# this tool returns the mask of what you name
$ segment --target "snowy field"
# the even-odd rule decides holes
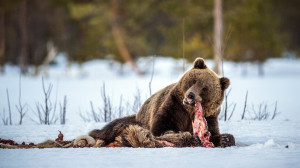
[[[220,121],[221,132],[233,133],[239,146],[222,149],[218,148],[213,149],[203,148],[169,148],[155,149],[111,148],[57,149],[20,149],[16,150],[0,149],[0,167],[115,167],[220,167],[300,167],[300,119],[299,115],[300,103],[300,60],[290,59],[272,59],[267,61],[264,67],[265,77],[258,76],[258,69],[256,65],[248,64],[236,64],[229,62],[224,62],[224,70],[225,76],[231,79],[231,91],[228,97],[228,103],[232,109],[234,103],[237,105],[230,121]],[[101,87],[105,82],[106,92],[110,97],[114,107],[119,106],[121,94],[124,104],[133,102],[135,96],[139,90],[142,101],[149,97],[149,82],[151,78],[152,66],[152,58],[150,57],[138,60],[138,65],[147,74],[141,77],[134,74],[126,64],[122,67],[117,63],[109,61],[91,61],[82,65],[72,64],[69,68],[63,58],[59,57],[56,64],[49,67],[48,76],[44,78],[46,86],[52,83],[53,87],[50,99],[54,102],[62,102],[65,94],[67,98],[67,106],[66,125],[60,125],[59,121],[55,124],[47,126],[37,124],[38,120],[36,113],[36,102],[43,103],[42,75],[34,77],[28,76],[21,76],[21,102],[26,105],[27,111],[22,125],[18,125],[19,115],[15,106],[19,101],[19,72],[17,67],[6,65],[6,74],[0,76],[0,119],[7,118],[8,114],[8,107],[6,90],[9,91],[13,125],[7,126],[0,121],[0,138],[12,139],[19,143],[24,141],[37,143],[49,139],[57,139],[58,130],[62,131],[65,140],[71,140],[79,135],[86,134],[92,129],[103,127],[106,123],[84,122],[78,113],[86,114],[90,109],[90,101],[97,108],[102,106],[101,94]],[[182,75],[182,61],[158,57],[155,61],[155,68],[151,86],[152,93],[157,91],[169,84],[177,81]],[[260,121],[252,119],[254,115],[253,111],[258,111],[260,103],[266,104],[268,113],[272,116],[277,102],[277,115],[274,120],[269,119]],[[241,120],[245,98],[247,90],[248,94],[246,120]],[[207,65],[212,68],[212,61],[208,60]],[[191,68],[192,64],[186,64],[187,69]],[[125,111],[123,115],[133,112]],[[247,76],[242,75],[247,71]]]

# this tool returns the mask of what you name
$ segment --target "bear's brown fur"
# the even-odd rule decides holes
[[[118,128],[118,130],[112,130],[112,133],[117,133],[118,131],[118,136],[114,138],[111,144],[105,145],[109,140],[96,139],[96,141],[93,137],[86,135],[82,135],[71,141],[61,141],[47,140],[43,142],[36,145],[32,144],[33,145],[18,144],[11,140],[0,139],[1,143],[0,144],[0,148],[16,149],[31,148],[71,148],[94,147],[104,147],[102,146],[111,147],[133,147],[156,148],[164,147],[168,146],[179,147],[203,146],[200,140],[197,136],[193,136],[190,132],[183,132],[175,133],[171,131],[166,132],[163,136],[156,137],[151,134],[150,131],[137,124],[131,124],[124,126],[127,124],[121,124],[121,127],[115,123],[115,127],[113,128]],[[120,124],[123,121],[118,120]]]
[[[211,140],[215,146],[226,146],[226,144],[222,145],[222,137],[220,134],[218,124],[218,117],[224,96],[224,91],[230,85],[229,79],[224,77],[220,78],[206,66],[202,57],[195,60],[193,68],[185,73],[181,79],[176,83],[172,84],[150,97],[143,105],[135,118],[140,122],[156,136],[160,136],[165,132],[171,130],[176,132],[183,131],[192,132],[192,122],[195,113],[194,104],[195,101],[200,101],[203,108],[203,114],[207,121],[208,129],[212,133]]]
[[[169,131],[164,134],[164,135],[157,137],[153,136],[153,134],[151,134],[149,130],[144,128],[139,125],[136,125],[132,124],[125,128],[119,136],[115,138],[115,141],[113,142],[113,146],[118,147],[135,147],[156,148],[168,146],[170,146],[168,144],[172,144],[175,147],[186,147],[197,146],[201,146],[201,142],[198,137],[194,137],[191,133],[187,132],[183,132],[175,133],[173,131]],[[169,143],[167,144],[165,142]]]
[[[149,98],[145,102],[137,114],[113,121],[101,130],[94,130],[89,134],[96,139],[100,139],[104,140],[106,145],[115,140],[115,137],[122,136],[123,130],[131,124],[136,124],[150,131],[156,137],[162,136],[169,131],[176,133],[185,132],[193,133],[192,125],[192,121],[194,117],[195,111],[194,105],[195,101],[199,101],[203,108],[203,113],[208,125],[208,131],[210,131],[211,135],[210,141],[213,142],[216,147],[225,147],[234,145],[234,137],[229,134],[225,134],[221,135],[219,131],[218,121],[218,117],[224,96],[224,92],[230,83],[229,79],[224,77],[220,78],[206,66],[202,58],[197,58],[194,62],[193,68],[186,72],[179,81],[168,86],[153,95]]]

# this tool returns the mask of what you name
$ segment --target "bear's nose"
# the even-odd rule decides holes
[[[193,92],[189,92],[188,96],[187,97],[193,100],[195,99],[195,94]]]

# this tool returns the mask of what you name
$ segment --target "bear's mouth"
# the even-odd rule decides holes
[[[195,105],[195,100],[193,99],[191,99],[187,97],[183,99],[183,104],[193,106]]]

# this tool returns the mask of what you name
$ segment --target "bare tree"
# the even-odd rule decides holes
[[[83,120],[84,122],[90,122],[91,120],[90,118],[89,115],[86,116],[81,112],[81,109],[79,108],[79,114],[81,119]],[[88,114],[89,114],[89,113]]]
[[[133,113],[137,113],[140,108],[142,104],[141,103],[141,96],[140,91],[137,87],[137,91],[134,97],[134,101],[132,105],[132,111]]]
[[[219,65],[223,57],[222,54],[222,40],[223,28],[222,11],[222,0],[214,0],[214,63],[215,61],[214,71],[218,74],[220,73],[220,69]]]
[[[67,99],[65,95],[64,97],[63,106],[60,102],[60,122],[63,126],[66,122],[66,113]]]
[[[231,92],[231,87],[228,92],[226,90],[225,93],[225,101],[223,106],[221,115],[219,116],[219,120],[222,120],[224,117],[224,121],[229,121],[232,117],[236,107],[236,103],[230,103],[228,106],[228,98]],[[229,111],[231,108],[231,112],[229,115]]]
[[[52,41],[48,41],[47,44],[47,52],[48,52],[46,57],[44,61],[43,62],[43,68],[44,68],[43,72],[45,76],[48,76],[48,67],[50,63],[54,60],[57,54],[57,50]]]
[[[49,125],[50,123],[49,118],[51,108],[50,110],[49,107],[49,99],[52,91],[53,85],[50,83],[47,90],[45,89],[44,78],[42,78],[42,82],[43,90],[45,101],[45,107],[44,114],[45,112],[44,119],[45,117],[44,122],[45,125]]]
[[[228,105],[228,97],[231,91],[231,87],[230,89],[227,93],[227,91],[225,91],[225,103],[224,116],[224,121],[228,120],[227,119]]]
[[[96,122],[100,122],[101,120],[101,115],[99,115],[95,112],[94,107],[92,101],[90,101],[91,112],[93,120]],[[99,109],[100,114],[101,112],[101,110]],[[106,116],[102,117],[105,118],[105,117]]]
[[[21,100],[21,75],[20,73],[19,80],[19,98],[18,105],[16,105],[16,107],[18,111],[20,116],[19,125],[22,125],[23,119],[27,112],[28,111],[27,104],[23,104]]]
[[[111,103],[110,98],[106,93],[105,83],[103,83],[101,93],[102,98],[103,102],[103,108],[101,109],[99,109],[103,112],[104,116],[104,121],[106,122],[111,121],[112,117],[112,107]]]
[[[278,111],[277,113],[277,100],[275,103],[275,106],[272,118],[271,117],[272,121],[279,113]]]
[[[11,111],[11,107],[10,102],[8,89],[6,89],[7,97],[8,105],[9,119],[9,124],[12,125],[12,120]]]
[[[7,119],[5,109],[3,109],[3,113],[2,120],[4,125],[8,125],[8,117]]]
[[[89,121],[99,122],[103,122],[105,121],[105,116],[108,116],[107,115],[107,114],[105,115],[105,112],[106,111],[100,108],[98,108],[98,113],[96,112],[92,101],[90,101],[90,106],[91,110],[87,112],[87,115],[82,114],[81,110],[79,114],[81,118],[84,122],[91,122]],[[107,121],[108,119],[108,117],[106,119]]]
[[[150,80],[149,84],[149,88],[150,96],[152,95],[152,91],[151,87],[154,73],[154,69],[155,63],[156,55],[153,56],[153,60],[152,63],[153,61],[152,67],[152,71]]]
[[[247,106],[247,102],[248,92],[247,90],[244,104],[244,107],[241,119],[243,120],[245,117],[246,110]]]
[[[124,108],[122,104],[123,98],[122,94],[120,97],[120,101],[118,109],[119,113],[119,117],[120,119],[123,115]]]
[[[251,119],[254,120],[265,120],[269,119],[270,115],[270,113],[268,109],[269,109],[269,105],[267,103],[264,102],[260,103],[256,108],[253,104],[252,107],[252,115],[253,115]],[[274,119],[275,117],[278,113],[276,112],[277,104],[276,102],[275,106],[275,110],[271,119]],[[275,116],[274,114],[275,112]]]
[[[98,108],[98,111],[96,112],[92,101],[90,101],[90,104],[91,110],[86,113],[88,114],[83,114],[79,108],[79,114],[82,120],[85,122],[95,121],[96,122],[108,122],[118,117],[120,118],[124,115],[129,115],[137,112],[141,106],[141,96],[139,88],[134,96],[134,100],[131,104],[130,102],[124,103],[122,94],[120,97],[120,101],[118,106],[114,106],[111,101],[109,96],[108,96],[106,91],[105,84],[103,83],[101,91],[101,99],[102,97],[103,106]],[[127,112],[125,114],[124,110],[125,111]]]
[[[1,0],[0,3],[0,73],[3,73],[4,72],[5,56],[5,15],[4,17],[5,11],[3,1]]]
[[[53,86],[52,83],[49,84],[47,89],[46,89],[44,81],[44,79],[42,76],[42,83],[44,98],[44,106],[37,102],[36,105],[37,114],[39,121],[40,124],[43,124],[48,125],[56,123],[58,119],[55,115],[56,111],[57,100],[56,102],[55,100],[54,106],[52,103],[50,99],[51,94]]]
[[[23,74],[27,73],[28,69],[28,40],[27,15],[27,0],[22,0],[20,4],[19,21],[20,32],[21,38],[21,50],[20,61],[21,73]]]
[[[113,110],[117,108],[113,108],[110,98],[106,93],[105,83],[103,83],[101,90],[101,97],[103,102],[103,106],[98,108],[98,111],[100,112],[97,113],[94,108],[93,102],[91,100],[90,103],[91,111],[87,113],[86,117],[85,115],[84,115],[80,112],[79,114],[83,121],[88,122],[89,122],[92,120],[96,122],[103,122],[101,121],[107,122],[111,121],[114,117],[115,115],[113,111]],[[120,104],[118,109],[119,111],[119,116],[121,116],[122,111],[123,113],[122,100],[122,95],[121,97]]]
[[[113,0],[112,3],[111,16],[110,20],[112,29],[112,34],[116,44],[117,48],[118,49],[120,54],[124,61],[129,63],[135,72],[139,75],[143,75],[143,73],[138,67],[135,62],[132,58],[130,53],[123,38],[122,32],[119,25],[119,18],[118,20],[119,14],[119,0]]]
[[[236,103],[235,103],[231,112],[230,116],[228,118],[228,122],[230,120],[233,115],[234,112],[236,107]]]

